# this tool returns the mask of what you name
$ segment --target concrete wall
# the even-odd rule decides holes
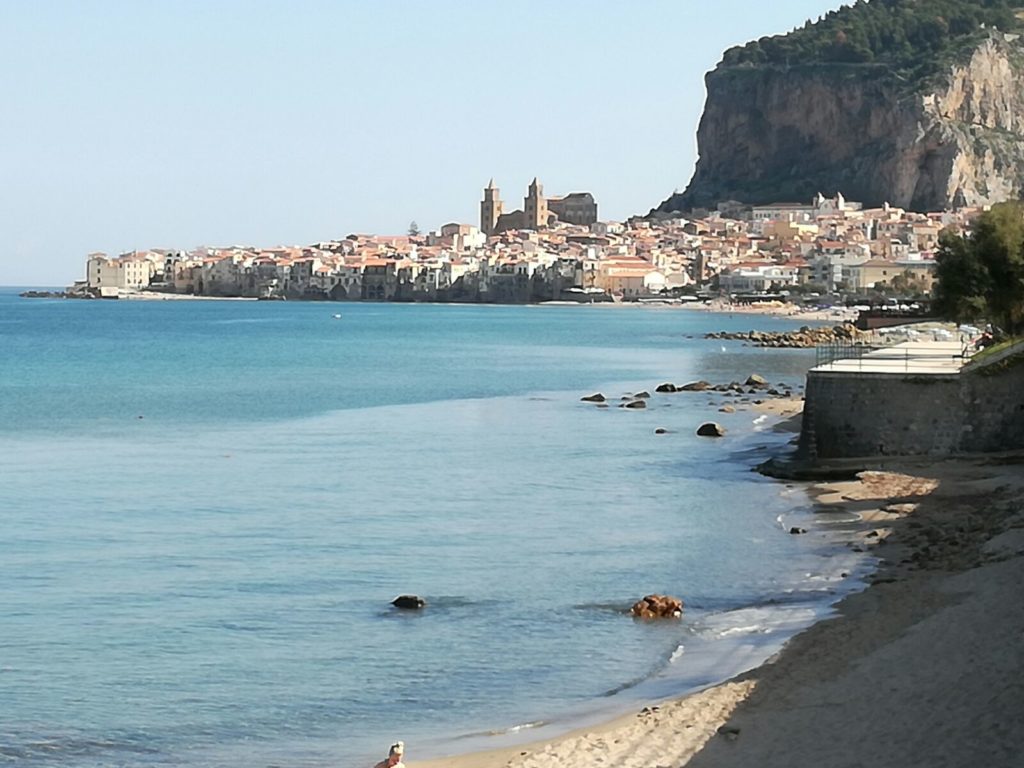
[[[798,455],[806,459],[848,458],[893,455],[943,455],[1024,449],[1024,360],[1017,359],[1011,363],[952,375],[911,376],[895,374],[808,372],[805,409]]]

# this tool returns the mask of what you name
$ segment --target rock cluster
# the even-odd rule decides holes
[[[19,293],[19,296],[25,298],[63,298],[67,295],[62,291],[30,290]]]
[[[851,322],[838,325],[813,328],[809,326],[803,326],[798,331],[782,332],[751,331],[747,332],[714,332],[704,335],[708,339],[731,340],[744,341],[751,345],[759,347],[788,348],[806,348],[841,342],[857,342],[867,335],[860,331]]]
[[[678,618],[682,616],[683,603],[680,599],[666,595],[652,594],[644,597],[633,605],[630,612],[634,617],[647,619],[660,618]]]

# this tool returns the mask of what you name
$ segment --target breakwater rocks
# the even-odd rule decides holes
[[[27,290],[19,294],[20,297],[25,298],[68,298],[69,296],[66,292],[62,291],[36,290]]]
[[[712,332],[705,335],[706,339],[742,341],[757,347],[792,348],[807,348],[828,344],[858,342],[868,335],[860,331],[851,322],[838,325],[819,327],[804,326],[795,331],[781,332],[753,331],[743,332]]]

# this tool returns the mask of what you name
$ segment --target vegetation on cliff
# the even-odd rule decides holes
[[[723,56],[721,67],[768,65],[787,66],[830,63],[864,64],[873,63],[884,64],[895,73],[912,80],[931,75],[958,52],[976,42],[983,26],[1009,32],[1024,30],[1024,24],[1018,14],[1024,7],[1024,0],[858,0],[852,5],[842,7],[785,35],[767,37],[727,50]]]
[[[1004,331],[1011,334],[1024,332],[1024,202],[1009,202],[996,205],[978,217],[968,236],[943,234],[936,254],[937,281],[934,291],[934,307],[942,316],[959,321],[985,319],[997,324]]]

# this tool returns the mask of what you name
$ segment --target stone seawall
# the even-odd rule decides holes
[[[947,375],[918,375],[816,371],[808,372],[803,423],[797,456],[806,460],[895,455],[928,455],[941,456],[979,452],[993,452],[1024,449],[1024,360],[1018,359],[1009,364]]]

